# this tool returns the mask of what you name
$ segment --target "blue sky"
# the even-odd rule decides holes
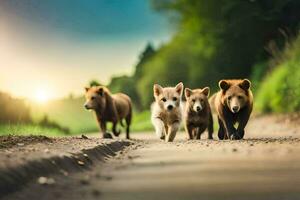
[[[2,72],[0,76],[0,90],[9,92],[16,96],[30,97],[38,91],[46,89],[52,99],[71,93],[80,94],[84,85],[91,79],[98,79],[103,82],[108,82],[112,75],[127,74],[132,73],[134,65],[137,61],[138,55],[148,42],[152,42],[156,46],[171,39],[173,30],[166,17],[152,10],[149,0],[21,0],[0,0],[0,41],[2,45],[0,49],[0,67]]]

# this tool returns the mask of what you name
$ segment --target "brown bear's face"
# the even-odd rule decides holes
[[[105,108],[106,104],[105,92],[106,88],[102,86],[94,86],[90,88],[85,88],[86,91],[85,95],[86,101],[84,105],[85,108],[89,110],[91,109],[94,110],[103,110],[101,109]]]
[[[223,105],[226,105],[232,113],[236,113],[240,111],[247,103],[248,101],[248,92],[252,83],[249,80],[245,79],[243,80],[222,80],[219,82],[219,86],[222,91],[223,96],[222,97],[222,101]]]
[[[205,87],[204,89],[198,89],[192,90],[188,88],[185,89],[185,95],[187,103],[188,108],[193,111],[198,112],[202,111],[206,106],[208,102],[208,98],[210,90],[209,87]]]
[[[171,111],[175,108],[178,108],[180,105],[183,89],[183,85],[184,84],[180,83],[175,86],[177,87],[170,87],[164,88],[157,84],[155,84],[153,88],[154,92],[154,96],[156,101],[159,105],[161,109],[169,111]]]

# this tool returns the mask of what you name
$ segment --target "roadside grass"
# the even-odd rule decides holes
[[[133,119],[132,122],[131,131],[134,132],[150,131],[153,130],[153,125],[151,123],[151,114],[149,110],[144,111],[139,113],[134,113]]]
[[[154,131],[153,126],[150,118],[151,114],[149,110],[146,110],[146,111],[135,113],[134,113],[132,121],[130,128],[130,133],[138,133],[146,131]],[[119,123],[116,129],[120,129],[122,133],[125,133],[126,129],[126,127],[122,127]],[[112,123],[108,123],[108,127],[107,125],[108,131],[111,131],[112,127]],[[96,132],[100,132],[98,128]],[[124,126],[125,124],[125,119],[124,121]],[[96,124],[96,121],[95,122]]]
[[[254,105],[255,110],[257,110],[261,112],[281,112],[285,111],[286,107],[281,107],[284,103],[285,87],[287,87],[286,80],[288,73],[288,68],[284,67],[279,67],[274,70],[270,76],[268,76],[260,86],[259,90],[257,91],[255,104]]]
[[[54,128],[49,128],[34,124],[0,124],[0,135],[34,135],[57,136],[64,136],[68,135],[61,130]],[[150,119],[151,114],[149,110],[147,110],[142,112],[134,114],[132,123],[131,128],[131,133],[137,133],[145,131],[154,131],[154,129]],[[99,132],[99,127],[98,129],[96,120],[91,117],[92,127],[89,127],[85,124],[83,124],[79,130],[83,130],[84,131],[74,133],[74,132],[69,135],[75,135],[93,133]],[[214,132],[218,131],[218,124],[214,115]],[[125,132],[125,128],[118,125],[118,129],[122,129],[121,130],[123,134]],[[108,130],[111,131],[111,122],[108,125]],[[181,131],[184,131],[184,124],[181,125]],[[78,124],[83,123],[79,121]]]
[[[83,106],[84,102],[85,102],[84,97],[77,97],[79,98],[65,99],[51,101],[44,105],[30,104],[31,112],[34,122],[38,123],[41,120],[46,116],[50,119],[49,120],[57,123],[63,127],[66,127],[70,129],[70,134],[74,135],[91,133],[95,132],[99,132],[99,128],[97,123],[93,112],[85,110]],[[134,132],[150,131],[152,128],[150,117],[150,110],[140,112],[136,112],[134,111],[132,120],[131,131]],[[122,133],[126,130],[118,124],[118,128],[122,129]],[[108,124],[108,130],[112,129],[111,128],[111,123]]]
[[[280,63],[269,73],[265,77],[259,87],[255,95],[255,110],[259,112],[273,112],[282,113],[295,112],[300,110],[300,67],[299,69],[300,61],[300,35],[298,38],[282,52]]]
[[[84,133],[97,132],[99,128],[97,124],[93,113],[84,109],[83,105],[85,100],[82,96],[77,98],[71,98],[51,101],[44,105],[40,105],[32,104],[30,105],[31,109],[31,114],[33,118],[34,122],[39,122],[46,115],[49,119],[49,120],[53,121],[57,123],[63,127],[69,128],[71,134],[79,134]]]
[[[64,132],[58,129],[54,128],[48,128],[37,125],[31,124],[0,124],[0,135],[36,135],[55,136],[59,136],[66,135]]]

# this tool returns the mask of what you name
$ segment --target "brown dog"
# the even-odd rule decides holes
[[[203,89],[198,89],[192,90],[188,88],[185,89],[186,104],[185,109],[185,113],[184,117],[185,121],[185,127],[187,134],[188,132],[189,139],[194,139],[192,138],[196,137],[196,139],[200,139],[202,133],[207,129],[208,129],[208,137],[209,139],[213,139],[212,135],[213,133],[213,120],[208,98],[210,90],[207,86]]]
[[[132,114],[132,105],[130,97],[122,93],[112,94],[110,92],[106,87],[102,86],[94,86],[89,88],[85,88],[86,92],[85,96],[86,100],[84,107],[89,110],[91,109],[95,111],[98,123],[101,129],[104,138],[111,138],[111,135],[106,134],[106,122],[113,122],[112,130],[113,134],[117,137],[120,133],[120,131],[116,131],[116,127],[118,122],[123,126],[122,121],[125,117],[126,125],[126,138],[129,139],[129,131],[131,122]]]

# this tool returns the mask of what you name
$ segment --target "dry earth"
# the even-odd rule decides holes
[[[215,134],[215,140],[186,141],[184,133],[179,133],[174,143],[165,143],[156,139],[152,133],[134,134],[133,144],[125,148],[116,148],[112,154],[91,164],[89,168],[64,174],[58,173],[48,173],[46,177],[53,181],[48,184],[39,183],[37,178],[33,179],[21,189],[2,198],[5,199],[126,199],[157,199],[209,199],[226,199],[230,200],[259,199],[300,199],[300,130],[299,121],[289,117],[281,116],[262,116],[253,118],[247,127],[246,138],[241,141],[218,141]],[[12,167],[15,163],[19,164],[25,155],[25,162],[29,159],[38,159],[30,156],[35,153],[24,153],[31,148],[35,148],[35,152],[43,152],[42,156],[54,155],[80,149],[85,148],[91,148],[96,145],[104,145],[110,141],[94,139],[84,140],[78,138],[70,141],[66,137],[54,142],[44,142],[6,148],[0,150],[0,160],[5,159],[6,167]],[[66,140],[65,143],[60,144],[59,140]],[[3,161],[0,165],[3,168]]]

